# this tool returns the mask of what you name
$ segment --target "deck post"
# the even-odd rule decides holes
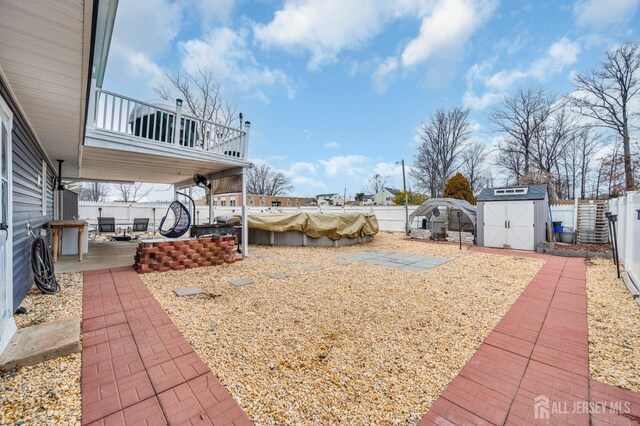
[[[247,258],[248,254],[248,215],[247,217],[248,212],[246,204],[246,171],[247,169],[243,167],[242,170],[242,187],[241,198],[242,206],[241,210],[242,218],[242,227],[241,231],[242,235],[242,255]]]
[[[182,119],[181,117],[182,103],[182,99],[176,99],[176,120],[173,127],[173,144],[176,145],[178,144],[180,139],[181,123]]]

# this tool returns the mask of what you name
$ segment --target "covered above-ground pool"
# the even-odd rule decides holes
[[[288,246],[345,246],[370,241],[379,230],[377,219],[374,214],[352,213],[331,214],[313,213],[296,213],[292,214],[274,214],[248,215],[249,243],[263,245]]]

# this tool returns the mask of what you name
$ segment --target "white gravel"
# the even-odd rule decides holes
[[[231,265],[142,275],[143,279],[178,326],[256,424],[415,424],[428,409],[451,379],[456,375],[485,337],[509,308],[543,263],[539,260],[460,251],[457,246],[406,240],[405,236],[382,233],[367,245],[344,248],[295,248],[251,247],[252,257]],[[451,258],[450,262],[426,272],[412,272],[355,262],[345,266],[335,258],[337,254],[364,249],[380,249]],[[179,299],[171,290],[178,286],[199,286],[205,294]],[[255,284],[239,287],[228,284],[229,279],[250,278]],[[268,276],[276,272],[287,273],[286,279],[273,279]],[[322,267],[317,271],[304,271],[309,266]],[[294,260],[293,264],[283,264],[283,260]]]

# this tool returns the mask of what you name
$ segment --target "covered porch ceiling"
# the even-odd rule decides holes
[[[242,167],[245,162],[238,162],[228,163],[194,159],[181,156],[170,157],[131,151],[119,151],[112,149],[84,145],[82,155],[82,167],[81,178],[95,180],[140,182],[174,184],[190,180],[195,173],[206,175]],[[74,177],[65,174],[65,179]]]
[[[89,79],[93,8],[94,0],[41,1],[35,0],[6,0],[0,3],[0,66],[12,91],[45,151],[50,163],[59,159],[64,160],[65,173],[75,177],[78,172],[79,148],[84,132],[87,87]]]

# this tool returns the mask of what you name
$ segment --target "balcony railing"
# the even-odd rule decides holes
[[[180,107],[173,108],[168,106],[148,103],[97,88],[93,92],[92,108],[89,112],[89,125],[96,129],[122,135],[126,135],[148,147],[151,144],[168,144],[232,157],[245,160],[247,155],[249,122],[245,123],[245,129],[239,129],[196,118],[181,111]],[[180,130],[178,135],[175,124],[180,121]]]

